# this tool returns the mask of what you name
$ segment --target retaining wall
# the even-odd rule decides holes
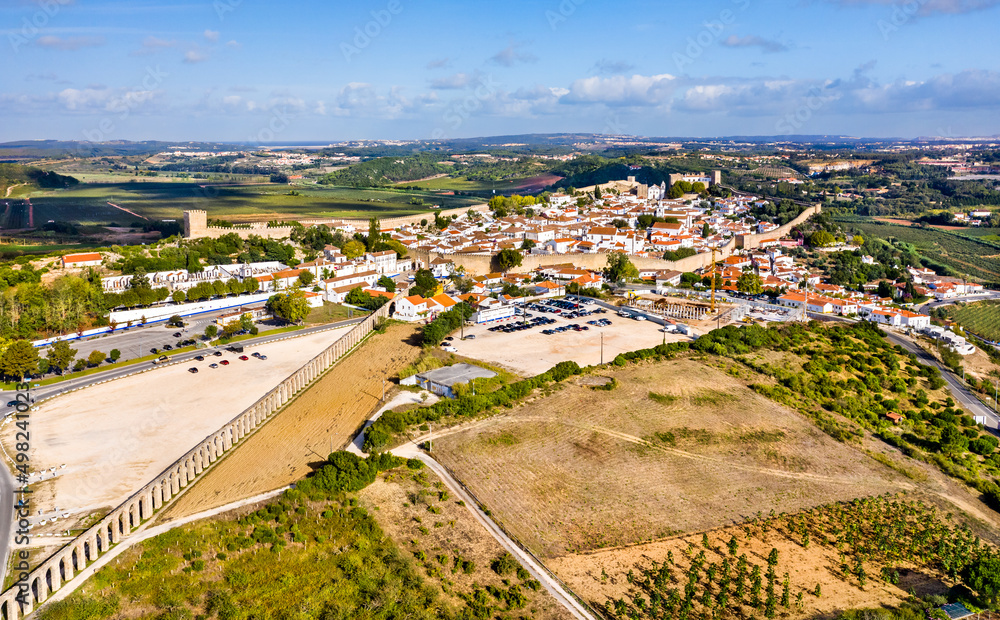
[[[372,331],[379,318],[387,318],[391,304],[386,304],[352,329],[335,343],[312,359],[224,426],[204,439],[155,478],[90,528],[50,556],[30,572],[26,581],[28,590],[19,603],[18,595],[21,590],[17,584],[0,594],[0,615],[5,620],[16,620],[31,613],[35,606],[45,602],[50,595],[160,510],[223,455],[258,429],[298,392],[305,388],[360,343]]]

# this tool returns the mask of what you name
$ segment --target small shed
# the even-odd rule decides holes
[[[437,395],[449,398],[454,398],[454,393],[452,389],[454,385],[467,383],[474,379],[494,378],[497,373],[481,367],[465,363],[459,363],[452,365],[416,374],[401,381],[401,385],[417,385]]]

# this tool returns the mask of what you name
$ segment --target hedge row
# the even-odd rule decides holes
[[[375,452],[385,447],[393,434],[400,433],[409,426],[430,421],[436,421],[444,417],[474,417],[494,407],[511,407],[529,395],[535,389],[551,382],[560,382],[570,377],[582,373],[579,365],[571,361],[565,361],[558,364],[548,371],[534,377],[506,385],[491,393],[466,396],[454,399],[444,399],[428,407],[422,407],[403,412],[387,411],[366,430],[363,450],[369,453]]]

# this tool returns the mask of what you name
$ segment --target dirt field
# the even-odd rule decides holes
[[[163,517],[168,519],[192,514],[287,485],[303,477],[332,451],[343,448],[376,407],[382,395],[383,379],[393,377],[398,370],[413,361],[421,351],[414,336],[417,328],[407,325],[391,325],[383,335],[376,335],[326,374],[237,449],[228,454],[207,474],[169,506]]]
[[[264,362],[255,358],[243,362],[233,353],[163,368],[73,392],[43,403],[31,418],[31,461],[41,468],[55,467],[58,474],[35,484],[35,505],[43,511],[43,519],[56,510],[78,517],[119,504],[201,440],[240,413],[302,365],[345,334],[347,330],[332,330],[255,347],[269,358]],[[10,454],[16,428],[8,423],[2,430],[3,445]],[[231,364],[211,370],[208,365],[227,359]],[[196,375],[187,371],[191,366],[201,369]],[[60,531],[70,524],[59,520]]]
[[[458,607],[462,603],[456,593],[471,593],[476,585],[503,588],[503,578],[491,569],[491,563],[505,551],[500,545],[453,496],[441,501],[440,491],[444,488],[437,476],[425,468],[419,472],[401,471],[388,474],[359,493],[360,501],[382,528],[399,546],[404,554],[414,559],[420,572],[440,589],[444,598]],[[571,615],[541,588],[536,592],[522,586],[530,601],[525,608],[534,618],[550,618],[571,619]],[[463,562],[473,562],[465,571],[455,564]],[[512,583],[521,582],[513,575],[506,575]],[[440,511],[437,515],[429,511],[431,507]],[[425,560],[417,556],[419,552],[425,553]],[[447,585],[441,584],[443,578],[450,581]]]
[[[777,533],[747,539],[739,527],[710,532],[710,544],[716,551],[706,551],[707,563],[720,563],[726,556],[726,544],[734,534],[739,540],[739,552],[747,555],[754,564],[766,566],[766,559],[772,548],[778,550],[780,560],[777,570],[779,575],[788,571],[792,609],[782,612],[782,618],[835,618],[843,609],[860,608],[874,608],[897,604],[908,597],[908,588],[913,587],[918,595],[943,594],[948,587],[933,579],[908,579],[895,586],[880,580],[871,580],[863,590],[856,583],[833,577],[839,571],[840,561],[836,549],[814,545],[807,549]],[[632,587],[626,578],[630,569],[635,575],[653,562],[666,563],[669,552],[679,563],[685,560],[685,550],[692,544],[699,552],[703,547],[700,533],[632,547],[555,558],[547,563],[580,597],[596,606],[609,599],[626,597]],[[801,591],[804,608],[797,610],[794,602]],[[814,595],[816,584],[821,584],[821,597]],[[721,617],[741,617],[734,614]]]
[[[739,523],[760,511],[795,511],[822,503],[897,490],[905,479],[862,453],[832,440],[801,416],[753,393],[741,381],[692,360],[679,360],[612,371],[620,386],[605,393],[570,384],[556,393],[436,439],[435,456],[454,471],[489,509],[535,553],[547,557],[639,542]]]
[[[622,318],[610,312],[569,321],[545,313],[546,318],[555,318],[555,324],[515,333],[489,332],[486,327],[480,326],[465,329],[466,336],[475,335],[475,339],[461,341],[456,337],[453,345],[459,355],[481,360],[506,368],[522,376],[532,376],[543,373],[562,361],[572,360],[583,366],[600,364],[603,332],[603,361],[608,362],[621,353],[654,346],[664,341],[664,334],[659,331],[661,325],[648,321],[638,321]],[[542,330],[573,323],[581,325],[598,318],[608,318],[613,324],[607,327],[588,326],[590,330],[581,332],[571,331],[550,335],[541,334]],[[686,336],[666,333],[666,343],[687,340]]]

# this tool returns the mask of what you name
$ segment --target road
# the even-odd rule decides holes
[[[474,516],[493,537],[526,568],[533,578],[540,582],[552,596],[576,618],[580,620],[596,620],[590,613],[585,606],[564,589],[561,583],[550,575],[546,569],[512,540],[495,522],[486,515],[471,495],[452,476],[448,470],[430,456],[419,449],[415,443],[411,442],[390,451],[395,455],[404,458],[416,458],[420,460],[443,481],[450,491],[462,499],[469,510]]]
[[[0,467],[0,534],[0,558],[2,562],[0,566],[0,583],[4,583],[9,562],[12,542],[14,507],[14,479],[7,467]]]
[[[185,317],[185,328],[168,327],[162,322],[142,327],[136,326],[126,329],[122,326],[112,334],[104,334],[83,339],[69,341],[70,346],[77,350],[77,359],[85,359],[93,351],[98,350],[107,354],[113,349],[118,349],[121,353],[121,360],[126,361],[151,354],[150,348],[161,348],[166,344],[176,347],[178,340],[194,338],[203,334],[206,327],[214,323],[218,316],[233,313],[233,308],[198,315],[194,317]],[[43,347],[39,349],[40,355],[44,357],[47,347]],[[246,310],[264,304],[247,304]],[[174,337],[173,333],[181,332],[181,338]]]

